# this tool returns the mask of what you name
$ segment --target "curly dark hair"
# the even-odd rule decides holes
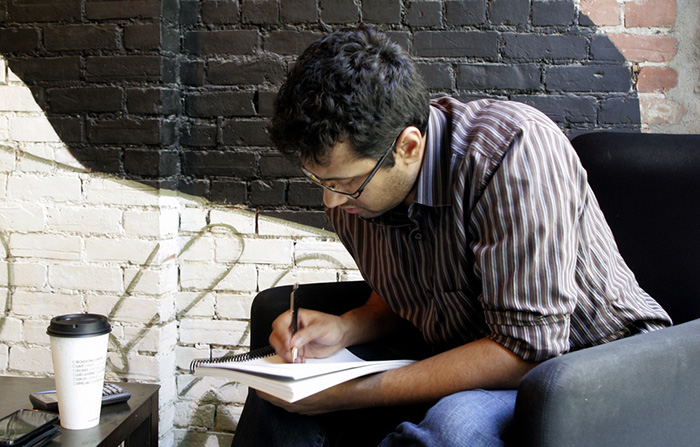
[[[429,112],[429,96],[424,82],[411,59],[398,44],[394,43],[383,33],[372,27],[361,26],[357,28],[345,28],[334,32],[312,43],[299,57],[277,95],[270,131],[273,142],[281,152],[293,159],[321,164],[328,163],[328,152],[337,143],[347,141],[360,158],[378,158],[405,127],[415,126],[424,134],[427,127]],[[386,161],[385,168],[394,164],[393,154]]]

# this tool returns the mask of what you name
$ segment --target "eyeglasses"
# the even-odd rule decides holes
[[[324,180],[320,178],[313,173],[302,166],[300,168],[303,174],[314,183],[322,187],[335,193],[345,195],[350,197],[353,199],[357,199],[361,194],[367,185],[377,172],[388,156],[393,150],[398,139],[398,136],[387,149],[368,176],[356,191],[351,193],[343,191],[337,186],[331,183],[327,180]]]

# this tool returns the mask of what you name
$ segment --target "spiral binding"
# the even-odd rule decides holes
[[[202,358],[193,360],[190,365],[190,373],[194,374],[196,368],[204,364],[216,364],[230,362],[244,362],[257,359],[271,356],[275,354],[275,349],[271,346],[265,346],[267,347],[257,349],[246,353],[231,355],[227,355],[216,358]]]

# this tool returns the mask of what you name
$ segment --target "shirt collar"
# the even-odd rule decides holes
[[[439,108],[431,105],[430,114],[423,159],[417,182],[417,189],[414,203],[426,206],[435,207],[449,205],[449,192],[450,164],[449,136],[445,131],[447,118]]]

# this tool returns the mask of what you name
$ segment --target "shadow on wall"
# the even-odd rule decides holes
[[[272,216],[329,230],[322,206],[322,192],[304,180],[295,169],[271,147],[266,130],[275,93],[292,61],[310,42],[331,29],[321,20],[328,11],[295,11],[294,26],[279,24],[277,17],[292,17],[290,11],[245,11],[245,2],[134,2],[128,7],[84,0],[48,3],[40,7],[20,0],[5,0],[0,16],[0,51],[11,71],[27,85],[62,141],[86,168],[154,186],[204,197],[212,202],[242,205]],[[425,76],[433,96],[452,95],[464,100],[488,97],[526,102],[545,112],[571,136],[599,128],[637,131],[640,127],[639,104],[627,62],[605,35],[596,34],[593,24],[575,9],[573,1],[537,2],[473,1],[459,2],[387,2],[376,23],[413,54]]]

